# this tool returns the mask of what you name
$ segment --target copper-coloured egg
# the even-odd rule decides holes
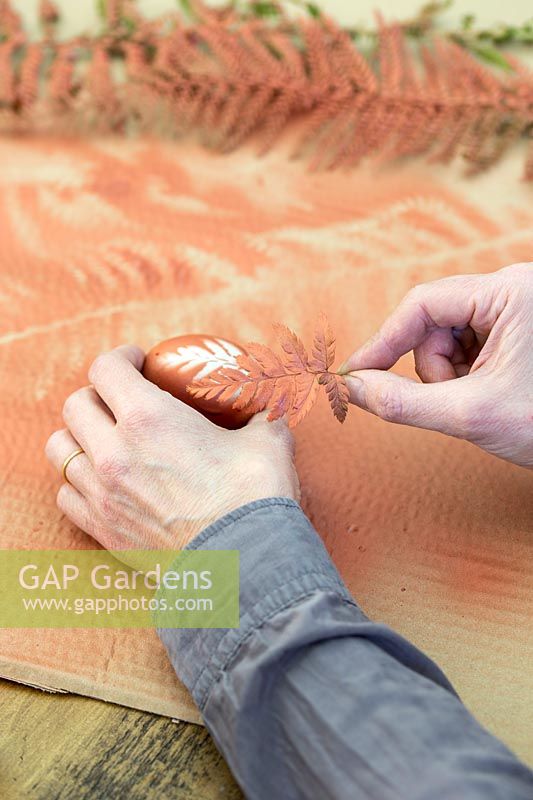
[[[193,397],[186,388],[196,379],[205,377],[218,368],[225,366],[239,369],[236,356],[247,353],[242,347],[228,340],[210,335],[192,334],[175,337],[159,343],[147,353],[143,369],[143,375],[162,389],[200,412],[217,425],[229,429],[236,429],[244,426],[253,414],[248,411],[233,409],[231,403]]]

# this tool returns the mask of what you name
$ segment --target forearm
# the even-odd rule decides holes
[[[160,633],[179,676],[189,688],[217,744],[249,797],[322,798],[448,798],[458,794],[463,798],[526,798],[532,793],[532,774],[501,744],[481,728],[461,704],[441,671],[422,653],[385,626],[369,621],[352,600],[312,526],[293,501],[275,499],[255,502],[232,513],[204,531],[190,546],[196,549],[240,549],[241,559],[241,625],[235,630],[167,630]]]

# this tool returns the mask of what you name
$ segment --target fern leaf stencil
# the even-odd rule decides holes
[[[220,368],[200,371],[187,389],[195,397],[206,399],[229,400],[234,396],[233,407],[237,409],[247,409],[255,413],[267,408],[269,412],[268,419],[272,421],[286,415],[289,426],[294,427],[306,417],[314,405],[320,384],[324,386],[334,415],[339,422],[344,422],[348,408],[348,392],[344,378],[338,374],[329,372],[335,353],[335,338],[326,316],[322,313],[318,319],[313,342],[313,356],[311,360],[305,347],[297,335],[285,325],[275,323],[274,327],[282,351],[280,356],[264,345],[251,343],[246,346],[247,355],[236,355],[237,369]]]

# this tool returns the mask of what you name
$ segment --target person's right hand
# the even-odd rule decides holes
[[[340,371],[345,375],[352,402],[388,421],[430,429],[467,440],[493,454],[522,466],[533,467],[533,262],[509,266],[491,274],[452,277],[414,287],[386,321],[376,335],[347,359]],[[416,371],[423,384],[386,371],[403,355],[414,350]]]

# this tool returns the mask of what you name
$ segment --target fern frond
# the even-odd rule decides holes
[[[226,153],[253,137],[262,153],[297,119],[304,126],[295,153],[306,157],[313,168],[351,167],[371,154],[389,159],[426,154],[429,159],[445,162],[462,155],[470,172],[482,170],[499,160],[518,138],[530,135],[533,128],[533,79],[530,72],[511,56],[505,60],[511,71],[502,74],[481,64],[471,53],[449,39],[425,37],[423,44],[406,43],[406,26],[379,24],[376,50],[367,56],[361,53],[348,33],[327,17],[290,19],[280,12],[273,21],[240,16],[232,5],[214,10],[194,0],[190,3],[193,21],[187,23],[177,11],[152,21],[144,18],[131,0],[108,0],[105,5],[106,29],[102,35],[57,42],[52,31],[58,14],[51,2],[42,2],[41,18],[45,34],[42,43],[30,42],[22,31],[20,19],[6,0],[0,2],[0,132],[53,128],[85,131],[164,130],[177,135],[195,131],[206,145]],[[124,62],[124,80],[112,66],[117,59]],[[531,178],[530,160],[524,173]]]
[[[348,409],[349,395],[345,380],[342,376],[329,373],[322,373],[318,380],[320,384],[324,385],[332,409],[335,416],[341,423],[344,422]]]
[[[268,408],[270,421],[286,416],[289,426],[293,427],[305,418],[315,403],[320,383],[324,385],[335,417],[342,423],[345,419],[348,406],[348,392],[344,378],[337,374],[329,372],[335,353],[335,338],[325,315],[321,313],[315,331],[311,360],[300,338],[287,327],[279,324],[274,326],[282,351],[281,357],[263,344],[251,343],[246,346],[246,354],[237,356],[238,369],[221,367],[202,378],[195,380],[187,387],[191,395],[200,399],[230,402],[235,409],[256,413]]]

